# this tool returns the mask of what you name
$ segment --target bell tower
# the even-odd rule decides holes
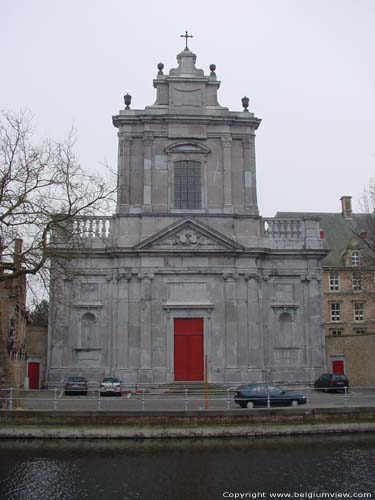
[[[196,67],[197,56],[187,47],[187,40],[192,36],[185,32],[186,46],[177,56],[178,66],[165,75],[163,63],[156,64],[158,71],[153,83],[156,93],[156,102],[142,110],[133,110],[130,105],[131,97],[128,93],[125,97],[126,107],[113,117],[113,123],[118,129],[119,144],[118,153],[118,191],[117,214],[146,214],[152,215],[172,214],[207,215],[236,214],[258,216],[256,184],[255,149],[255,132],[261,121],[248,111],[249,100],[245,96],[242,100],[243,111],[232,111],[220,105],[217,96],[220,82],[217,78],[215,64],[211,64],[209,73],[205,75],[203,70]]]

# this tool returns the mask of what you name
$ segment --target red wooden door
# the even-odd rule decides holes
[[[343,360],[335,360],[333,361],[332,362],[332,370],[333,374],[337,374],[339,375],[344,374],[344,364]]]
[[[39,389],[39,366],[40,366],[39,362],[29,362],[28,365],[29,388],[30,389]]]
[[[202,381],[204,377],[203,348],[203,318],[179,318],[174,320],[174,367],[175,381]]]

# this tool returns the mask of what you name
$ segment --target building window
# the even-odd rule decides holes
[[[179,161],[175,162],[174,167],[174,207],[178,209],[198,209],[202,207],[201,194],[201,166],[200,162],[188,160],[190,161]]]
[[[362,302],[357,302],[355,303],[354,304],[354,321],[358,322],[364,320],[364,303]]]
[[[352,287],[353,291],[361,291],[362,289],[362,276],[361,272],[355,271],[352,274]]]
[[[329,273],[329,290],[332,291],[338,291],[339,289],[339,273],[336,271],[334,271]]]
[[[353,328],[353,333],[357,335],[363,335],[367,333],[366,329],[362,328],[355,328],[354,330]]]
[[[331,330],[330,331],[331,335],[336,336],[341,336],[342,334],[342,329],[333,329]]]
[[[330,303],[330,318],[331,322],[339,322],[341,317],[341,304],[339,303]]]
[[[360,252],[358,251],[352,251],[351,254],[351,262],[352,266],[358,266],[360,263]]]

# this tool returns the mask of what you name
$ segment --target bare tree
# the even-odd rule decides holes
[[[58,252],[54,243],[54,235],[66,244],[73,237],[77,238],[73,230],[75,221],[78,217],[98,214],[107,209],[114,191],[105,177],[85,172],[80,165],[74,152],[76,134],[73,129],[63,141],[45,140],[36,144],[30,112],[15,113],[3,110],[0,114],[0,286],[4,286],[35,275],[40,276],[46,284],[49,279],[49,262],[52,257],[63,267],[69,253]],[[0,310],[0,380],[6,371],[4,356],[6,341],[5,332],[1,333],[1,308]],[[21,249],[20,240],[24,243]]]
[[[364,227],[360,230],[356,229],[356,234],[361,240],[366,251],[365,253],[368,266],[369,265],[375,266],[375,178],[369,180],[370,181],[368,186],[364,190],[361,202],[361,207],[364,213]]]
[[[85,172],[80,165],[74,153],[76,135],[73,130],[64,141],[45,140],[40,144],[34,144],[30,117],[28,113],[15,114],[10,112],[1,112],[0,119],[0,235],[2,257],[0,264],[0,282],[14,279],[22,275],[34,275],[42,271],[51,255],[51,235],[58,233],[66,239],[71,237],[72,222],[79,216],[92,215],[105,208],[113,192],[105,178]],[[22,265],[17,268],[12,264],[15,242],[18,238],[24,241],[22,252],[16,257]]]

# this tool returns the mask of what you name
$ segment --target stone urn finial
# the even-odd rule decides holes
[[[249,98],[245,96],[241,99],[241,100],[243,108],[244,108],[243,112],[248,112],[248,109],[247,109],[249,105]]]
[[[157,67],[158,69],[158,76],[162,76],[163,74],[164,64],[162,63],[158,63]]]
[[[210,75],[211,77],[215,77],[216,75],[215,71],[216,69],[216,65],[214,64],[210,64],[209,68],[211,72]]]
[[[124,97],[124,102],[126,106],[125,109],[130,109],[131,99],[132,101],[132,97],[128,92]]]

